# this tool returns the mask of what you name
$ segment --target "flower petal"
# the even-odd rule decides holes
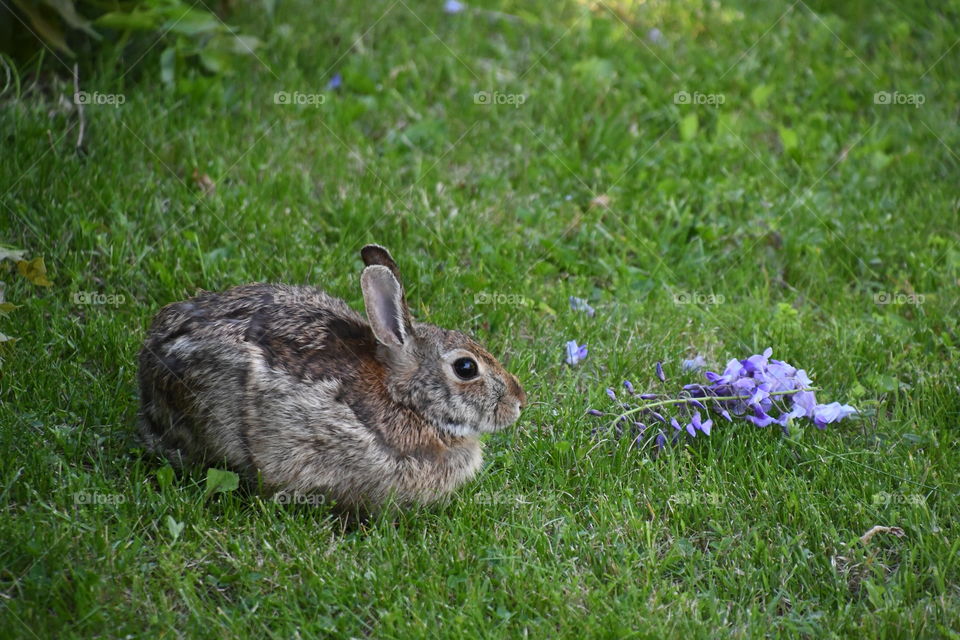
[[[709,419],[700,424],[700,429],[704,434],[708,436],[710,435],[713,423],[712,419]]]

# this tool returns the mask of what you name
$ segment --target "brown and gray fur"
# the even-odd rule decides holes
[[[155,317],[139,356],[140,432],[148,447],[178,464],[225,464],[260,482],[267,491],[322,497],[344,507],[374,509],[392,498],[401,504],[429,503],[445,496],[474,476],[483,461],[478,434],[503,429],[516,421],[527,399],[517,379],[480,345],[464,334],[413,321],[406,303],[398,267],[385,248],[370,244],[360,252],[365,263],[361,283],[368,320],[316,287],[252,284],[217,293],[207,293],[164,307]],[[464,356],[479,364],[479,375],[470,381],[458,378],[451,364]]]

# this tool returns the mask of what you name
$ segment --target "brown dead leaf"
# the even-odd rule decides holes
[[[860,537],[860,543],[867,544],[876,535],[880,533],[889,533],[899,538],[906,536],[903,528],[877,525],[873,527]]]
[[[610,197],[605,194],[601,194],[590,200],[590,208],[608,208],[610,203]]]
[[[5,316],[17,308],[17,306],[5,300],[5,293],[6,283],[0,280],[0,316]]]
[[[37,257],[29,261],[22,260],[17,262],[17,267],[20,274],[34,284],[40,286],[49,287],[53,284],[47,277],[47,271],[42,257]]]
[[[216,183],[205,173],[201,173],[196,167],[192,174],[192,179],[196,187],[202,191],[207,196],[212,195],[216,189]]]

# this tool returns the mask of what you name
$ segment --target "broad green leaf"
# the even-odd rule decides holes
[[[159,13],[155,11],[136,11],[130,12],[117,11],[104,14],[94,21],[97,26],[123,31],[129,30],[134,31],[138,31],[153,30],[159,27],[163,16]]]
[[[236,473],[229,471],[211,468],[208,471],[206,479],[206,495],[210,495],[214,493],[227,493],[236,490],[239,486],[239,477]]]
[[[611,61],[603,58],[593,57],[579,61],[573,65],[572,70],[573,74],[579,77],[584,82],[602,86],[607,86],[611,84],[616,77],[616,70]]]
[[[99,40],[102,37],[92,28],[89,20],[79,15],[75,8],[73,0],[44,0],[45,4],[53,8],[68,25],[72,28],[82,30],[95,39]]]
[[[66,43],[64,32],[60,24],[50,20],[45,16],[41,7],[26,0],[13,0],[16,5],[28,18],[34,30],[45,43],[70,56],[74,56],[73,52]]]
[[[538,304],[538,309],[541,311],[553,316],[557,316],[557,312],[550,306],[546,303],[541,300]]]
[[[164,85],[172,86],[175,80],[176,62],[176,51],[174,47],[168,47],[162,52],[160,57],[161,81]]]
[[[181,11],[182,7],[178,7],[172,13],[168,22],[164,25],[164,29],[173,33],[191,36],[218,31],[226,28],[222,22],[210,12],[196,9],[189,9],[185,12]]]
[[[871,153],[869,157],[871,166],[874,170],[879,171],[887,167],[892,162],[893,158],[880,150],[876,150]]]
[[[757,86],[751,91],[750,96],[751,100],[756,107],[761,108],[765,106],[770,96],[774,91],[775,87],[771,85],[764,85],[762,84]]]
[[[174,519],[171,515],[167,515],[165,521],[167,529],[172,539],[171,542],[176,542],[184,528],[185,524]]]
[[[679,126],[681,139],[685,141],[690,141],[696,136],[699,126],[698,117],[696,113],[691,113],[682,118]]]
[[[873,376],[872,383],[876,390],[883,393],[892,393],[897,391],[901,385],[900,381],[895,377],[885,374],[878,374]]]
[[[779,134],[782,146],[785,151],[789,152],[797,148],[798,144],[798,136],[794,130],[784,127],[779,127]]]
[[[171,487],[175,476],[175,472],[171,466],[167,465],[159,469],[155,473],[158,484],[162,490]]]
[[[228,75],[232,71],[233,59],[233,54],[227,51],[209,46],[205,46],[199,53],[199,58],[203,66],[211,73]]]
[[[250,35],[232,35],[226,36],[231,43],[231,49],[235,54],[246,55],[251,54],[263,45],[262,41],[254,36]]]

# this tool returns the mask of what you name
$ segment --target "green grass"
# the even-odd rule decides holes
[[[28,67],[3,97],[0,240],[45,258],[53,287],[39,288],[13,272],[4,275],[7,300],[19,305],[0,325],[17,343],[5,345],[0,373],[0,636],[5,637],[517,637],[960,637],[958,305],[958,231],[960,11],[955,3],[698,2],[490,3],[515,19],[475,11],[446,16],[440,2],[312,3],[279,3],[274,16],[244,4],[230,19],[266,43],[228,78],[184,72],[176,91],[159,86],[159,47],[137,63],[108,55],[80,75],[83,90],[125,95],[122,107],[86,106],[85,156],[74,153],[78,117],[58,101],[74,92],[66,71],[52,56],[39,82]],[[205,500],[202,472],[159,482],[162,463],[142,453],[134,436],[137,350],[155,310],[194,293],[256,280],[317,284],[360,308],[358,248],[371,240],[388,246],[399,260],[417,318],[473,333],[518,374],[533,402],[514,429],[487,439],[487,466],[449,505],[384,517],[347,532],[321,508],[282,506],[238,491]],[[592,441],[586,408],[604,406],[606,385],[654,386],[653,363],[660,359],[677,385],[681,359],[701,352],[716,366],[766,348],[811,372],[823,401],[851,402],[862,415],[823,432],[720,425],[712,435],[655,459],[614,441]],[[562,364],[562,345],[572,338],[589,344],[590,357],[574,370]],[[274,104],[280,91],[327,94],[320,107]],[[478,90],[525,96],[521,106],[474,104]],[[878,91],[924,96],[922,106],[874,103]],[[124,296],[119,305],[76,305],[78,291]],[[475,305],[483,292],[524,296],[533,304]],[[674,103],[679,91],[723,97],[723,105]],[[875,524],[902,527],[904,538],[881,533],[864,546],[857,539]],[[596,318],[570,312],[569,295],[590,298]],[[205,197],[191,178],[195,170],[216,182],[216,192]],[[345,78],[339,93],[324,88],[336,70]],[[185,525],[174,540],[167,516]]]

